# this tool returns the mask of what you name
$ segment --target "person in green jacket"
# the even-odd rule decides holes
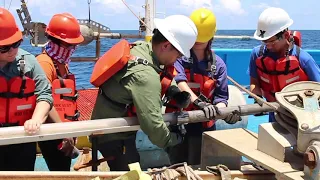
[[[136,114],[139,120],[142,131],[147,134],[151,142],[161,148],[173,146],[182,142],[182,136],[177,133],[170,132],[163,120],[161,108],[162,109],[160,76],[156,69],[161,69],[162,66],[173,65],[177,58],[183,55],[190,57],[190,51],[196,40],[197,34],[197,30],[190,18],[182,15],[173,15],[163,19],[154,19],[155,27],[151,42],[136,42],[134,46],[130,49],[130,54],[148,61],[149,65],[145,64],[138,64],[133,60],[129,60],[128,64],[100,86],[100,92],[97,98],[95,106],[93,110],[91,119],[98,119],[128,116],[128,112],[127,105],[133,105],[136,110]],[[116,158],[113,160],[109,160],[108,163],[111,171],[124,171],[128,170],[128,164],[135,162],[139,162],[140,158],[136,146],[136,132],[127,132],[123,133],[119,133],[104,135],[97,137],[97,148],[105,158],[110,157]]]

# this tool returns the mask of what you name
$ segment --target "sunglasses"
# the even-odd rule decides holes
[[[12,44],[8,45],[0,46],[0,53],[5,53],[9,52],[11,48],[18,48],[20,45],[22,41],[23,40],[20,40]]]

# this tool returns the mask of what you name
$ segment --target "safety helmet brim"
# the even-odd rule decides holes
[[[13,34],[13,35],[6,39],[0,40],[0,46],[3,46],[12,44],[16,42],[17,42],[22,39],[22,32],[18,30],[18,31]]]
[[[173,35],[168,28],[167,29],[168,23],[167,25],[165,19],[161,19],[155,18],[154,21],[155,28],[157,28],[166,39],[181,53],[188,58],[190,57],[190,48],[189,50],[185,50],[180,46],[178,41]]]
[[[260,35],[261,33],[257,30],[255,31],[254,36],[255,39],[258,40],[262,41],[267,40],[274,36],[280,32],[286,29],[292,25],[293,24],[293,20],[291,18],[288,23],[280,28],[278,29],[280,30],[271,33],[266,36],[261,37]]]
[[[50,31],[47,31],[48,35],[49,35],[62,41],[69,44],[79,44],[83,42],[84,40],[84,38],[81,34],[79,37],[75,38],[62,38],[49,32]]]

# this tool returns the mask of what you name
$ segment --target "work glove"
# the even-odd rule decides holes
[[[181,91],[177,86],[170,86],[167,91],[166,93],[167,101],[168,103],[171,100],[175,100],[176,104],[175,104],[177,108],[182,109],[180,108],[185,108],[189,106],[191,99],[190,101],[191,94],[185,91]]]
[[[233,113],[228,114],[226,118],[222,119],[227,123],[229,124],[233,124],[237,123],[237,122],[242,120],[241,116],[239,111],[236,110],[232,112]]]
[[[211,104],[206,102],[201,101],[200,99],[196,99],[193,104],[205,113],[205,117],[210,120],[215,119],[215,118],[219,113],[220,115],[220,112],[217,106]]]

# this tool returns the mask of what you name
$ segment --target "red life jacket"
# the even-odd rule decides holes
[[[308,77],[302,69],[300,65],[299,59],[300,51],[300,47],[296,46],[296,56],[288,55],[285,57],[280,58],[275,61],[270,57],[263,55],[264,46],[260,46],[259,56],[256,60],[257,72],[259,79],[260,88],[262,89],[263,96],[270,102],[276,101],[275,97],[275,93],[280,91],[286,86],[292,83],[300,81],[307,81]]]
[[[129,60],[134,60],[138,64],[142,64],[153,67],[160,75],[161,87],[162,87],[161,92],[161,97],[165,94],[167,90],[170,86],[173,79],[176,74],[176,70],[173,66],[169,66],[162,70],[150,63],[145,59],[140,58],[134,56],[130,54],[130,50],[135,44],[130,44],[127,40],[123,39],[116,44],[105,53],[96,63],[92,72],[90,83],[97,87],[99,87],[111,77],[119,71],[126,66]],[[135,109],[132,105],[128,105],[116,102],[112,100],[100,89],[100,93],[107,99],[112,102],[121,106],[123,106],[128,109],[128,116],[135,116]]]
[[[59,69],[55,61],[53,61],[58,77],[58,79],[53,80],[52,85],[52,89],[53,103],[55,108],[59,114],[60,118],[63,122],[77,121],[80,115],[80,113],[77,108],[77,102],[78,94],[76,89],[75,78],[74,74],[71,74],[69,70],[67,69],[68,74],[63,78],[60,73]]]
[[[37,57],[38,60],[42,60],[46,62],[52,62],[55,68],[57,75],[57,79],[52,80],[52,90],[53,104],[59,115],[62,122],[66,122],[75,121],[79,119],[80,113],[77,109],[77,104],[76,99],[77,101],[78,94],[76,90],[75,79],[74,75],[70,73],[67,67],[66,68],[67,75],[65,77],[60,74],[59,68],[55,61],[54,61],[45,53],[43,53],[38,56]]]
[[[190,62],[192,63],[188,63],[188,65],[184,67],[186,76],[187,78],[187,83],[190,88],[200,99],[209,103],[210,103],[213,97],[213,94],[216,87],[216,79],[214,79],[205,75],[199,74],[193,72],[193,65],[191,65],[195,62]],[[212,53],[212,55],[213,61],[208,63],[208,67],[210,67],[211,68],[207,71],[211,71],[212,77],[213,77],[216,72],[216,61],[217,61],[216,57],[214,53]],[[173,101],[172,100],[166,108],[166,112],[173,112],[179,110],[175,108],[175,102]],[[203,127],[205,128],[209,128],[213,126],[215,121],[216,120],[210,120],[212,121],[203,122]],[[188,107],[183,110],[190,111],[194,110],[199,109],[191,103]],[[194,61],[193,57],[191,61]]]
[[[1,76],[0,79],[0,126],[4,127],[11,126],[18,126],[16,125],[22,126],[28,120],[32,117],[36,104],[36,97],[34,93],[35,91],[35,84],[34,80],[26,76],[25,75],[25,64],[24,55],[22,55],[22,58],[18,61],[20,69],[20,75],[12,78],[8,80]]]

